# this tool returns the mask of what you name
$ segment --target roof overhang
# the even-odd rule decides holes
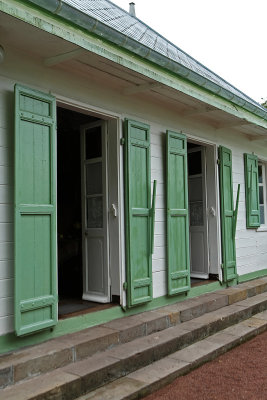
[[[126,73],[130,71],[141,77],[140,81],[128,79],[127,86],[122,89],[123,95],[133,96],[148,93],[154,96],[164,96],[180,104],[179,110],[185,119],[193,115],[201,120],[209,121],[215,129],[236,128],[250,137],[257,137],[262,138],[267,132],[267,114],[263,117],[251,110],[247,110],[243,105],[234,104],[231,98],[227,99],[212,91],[191,81],[187,78],[183,79],[179,76],[155,64],[117,46],[84,30],[79,29],[70,22],[51,13],[56,10],[55,5],[59,3],[54,0],[33,0],[48,8],[49,13],[42,9],[33,7],[32,4],[15,0],[0,0],[0,10],[7,14],[27,23],[40,30],[60,39],[69,44],[65,50],[44,54],[44,64],[48,67],[52,68],[65,63],[78,62],[86,64],[85,60],[89,53],[106,60],[107,64],[111,64]]]

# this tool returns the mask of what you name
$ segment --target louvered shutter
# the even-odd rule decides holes
[[[246,206],[246,224],[247,228],[256,228],[260,226],[260,217],[259,194],[258,171],[258,159],[256,155],[250,154],[244,154],[245,179],[245,184]]]

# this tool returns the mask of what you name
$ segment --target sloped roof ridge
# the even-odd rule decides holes
[[[148,59],[197,84],[241,106],[266,119],[267,119],[267,113],[266,109],[250,97],[202,64],[135,16],[130,15],[127,11],[123,9],[109,0],[62,0],[62,2],[75,9],[100,22],[97,29],[101,31],[101,24],[123,36],[129,40],[119,44],[144,58]],[[113,37],[109,37],[109,41],[113,41]]]

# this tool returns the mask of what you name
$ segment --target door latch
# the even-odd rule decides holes
[[[215,208],[211,206],[209,209],[209,214],[214,217],[215,217],[216,213]]]
[[[117,209],[115,204],[112,204],[111,207],[111,211],[114,217],[117,217]]]

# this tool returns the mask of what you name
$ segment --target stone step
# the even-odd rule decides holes
[[[135,315],[114,320],[108,323],[93,327],[74,333],[62,336],[34,346],[0,356],[0,388],[15,384],[19,382],[76,362],[100,352],[115,346],[132,341],[139,337],[143,337],[179,324],[234,303],[267,291],[267,278],[261,278],[226,289],[220,290],[213,293],[206,294],[171,305],[159,308],[153,311],[146,312]]]
[[[101,386],[127,375],[129,379],[134,372],[152,363],[165,358],[212,335],[229,327],[234,331],[236,324],[249,318],[253,315],[267,309],[267,292],[210,312],[165,329],[113,347],[92,355],[83,360],[70,364],[39,376],[3,389],[0,393],[0,400],[48,400],[72,400]]]
[[[76,399],[77,400],[130,400],[139,399],[165,386],[178,377],[186,374],[206,362],[210,361],[229,350],[247,340],[263,332],[267,329],[267,310],[246,320],[225,329],[217,333],[159,360],[128,375],[101,387],[91,392]]]

